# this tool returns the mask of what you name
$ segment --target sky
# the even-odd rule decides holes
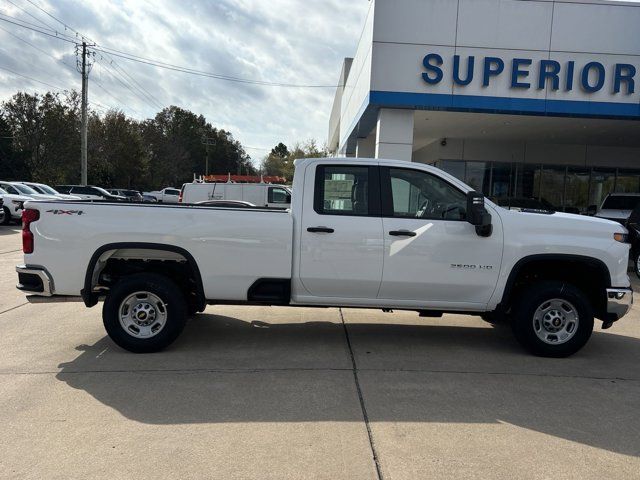
[[[0,19],[21,21],[48,31],[56,30],[63,35],[76,37],[76,30],[100,46],[171,64],[227,76],[274,83],[329,86],[336,85],[344,57],[354,55],[369,4],[368,0],[132,0],[124,1],[84,0],[0,0]],[[315,138],[321,146],[327,141],[328,122],[335,88],[289,88],[233,82],[195,76],[143,64],[97,51],[89,79],[89,103],[99,114],[109,108],[116,108],[137,119],[151,118],[164,106],[175,105],[203,115],[214,127],[227,129],[241,142],[254,161],[259,162],[279,141],[289,145]],[[45,92],[56,88],[81,90],[81,76],[76,70],[75,45],[0,20],[0,101],[6,100],[18,91]]]

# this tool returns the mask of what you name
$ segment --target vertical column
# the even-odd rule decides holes
[[[379,111],[377,123],[375,155],[376,158],[382,158],[412,161],[414,125],[414,111],[405,109],[386,109],[384,108]]]
[[[376,137],[374,132],[365,138],[357,138],[356,153],[356,157],[361,158],[374,158],[376,149]]]

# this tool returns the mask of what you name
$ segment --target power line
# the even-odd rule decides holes
[[[158,108],[160,111],[163,107],[158,101],[154,101],[153,97],[147,96],[146,92],[142,90],[142,96],[136,89],[135,91],[135,86],[124,77],[116,69],[115,65],[110,65],[108,61],[103,57],[99,55],[99,59],[104,60],[104,62],[98,62],[104,66],[106,71],[110,73],[112,77],[118,81],[122,85],[144,101],[154,109]]]
[[[33,44],[19,36],[0,26],[0,30],[4,31],[15,38],[25,43],[35,49],[55,60],[70,68],[75,68],[65,62],[61,59],[57,58],[48,52]]]
[[[133,93],[141,98],[155,109],[162,109],[163,105],[151,94],[146,90],[107,53],[103,52],[107,55],[107,59],[113,69],[111,71],[109,65],[105,65],[112,75],[116,79]],[[64,26],[67,29],[72,31],[82,38],[90,41],[95,44],[94,40],[83,34],[30,0],[26,0],[33,6]],[[30,14],[29,15],[42,23],[48,25]],[[140,92],[142,96],[140,97],[137,92]],[[124,82],[117,76],[121,76]]]
[[[30,80],[35,82],[40,83],[60,91],[67,91],[68,89],[53,85],[43,81],[34,78],[20,73],[8,68],[4,67],[0,67],[0,70],[4,70],[9,72],[13,74]]]
[[[102,46],[90,38],[85,36],[45,10],[40,7],[30,0],[26,0],[31,4],[61,24],[81,37],[97,44],[93,50],[136,62],[183,73],[210,78],[238,83],[251,84],[262,86],[292,88],[337,88],[335,84],[328,85],[300,84],[254,80],[199,70],[172,64],[149,58],[143,57],[119,50]],[[25,26],[16,24],[25,28],[30,28]],[[9,21],[4,19],[0,18],[0,20]],[[48,34],[41,31],[40,33]],[[31,29],[35,31],[40,30]]]
[[[33,15],[25,9],[22,7],[18,5],[11,0],[5,0],[9,3],[23,12],[27,15],[43,25],[47,28],[56,31],[51,26],[42,20]]]
[[[55,30],[53,34],[42,30],[41,27],[36,28],[4,18],[0,18],[0,21],[2,21],[31,30],[38,33],[70,43],[76,43],[76,41],[59,35],[61,34]],[[13,18],[12,16],[8,18]]]
[[[217,79],[232,82],[274,87],[297,88],[337,88],[337,85],[326,85],[296,84],[255,80],[203,71],[166,63],[155,60],[137,56],[132,54],[124,53],[110,48],[97,45],[94,50],[109,54],[132,61],[183,73]]]

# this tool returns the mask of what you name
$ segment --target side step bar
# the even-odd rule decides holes
[[[81,296],[61,295],[46,296],[40,295],[27,295],[26,298],[28,302],[33,304],[50,303],[80,302],[84,302]]]

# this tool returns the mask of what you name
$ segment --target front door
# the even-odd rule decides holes
[[[466,222],[466,194],[447,180],[424,170],[388,167],[380,168],[383,203],[384,253],[383,277],[379,295],[381,299],[421,301],[426,307],[441,308],[467,303],[470,309],[488,303],[498,279],[502,254],[502,233],[499,219],[493,215],[493,234],[488,237],[477,236],[474,226]]]
[[[381,282],[383,249],[382,222],[380,215],[380,202],[378,168],[365,165],[338,164],[334,165],[317,165],[312,172],[306,174],[305,189],[314,190],[314,195],[305,195],[300,240],[300,258],[299,273],[302,286],[311,296],[345,298],[375,299]]]

